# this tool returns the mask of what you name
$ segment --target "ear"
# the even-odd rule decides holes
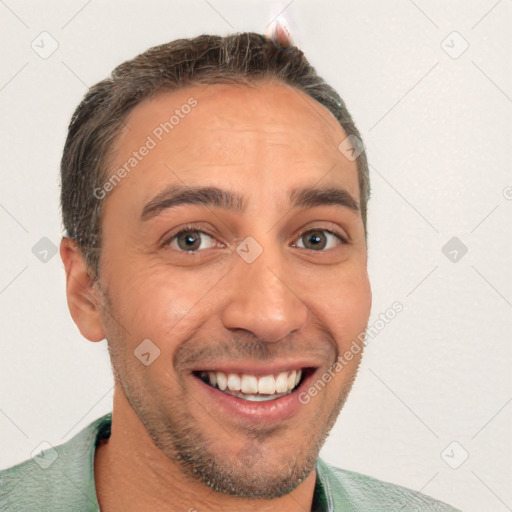
[[[95,342],[105,339],[105,332],[101,320],[99,308],[99,301],[96,292],[93,287],[92,280],[87,271],[87,266],[80,250],[75,240],[69,237],[63,237],[60,246],[60,255],[66,271],[66,291],[68,307],[72,317],[79,330],[84,337],[90,341]]]

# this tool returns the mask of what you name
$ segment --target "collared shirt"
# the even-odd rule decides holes
[[[34,457],[0,472],[0,511],[47,512],[71,511],[76,512],[95,512],[100,511],[96,494],[94,475],[94,457],[96,445],[100,440],[109,437],[112,418],[111,412],[94,421],[68,441],[58,446],[47,449]],[[450,506],[414,491],[364,475],[336,468],[318,458],[316,465],[317,476],[313,499],[312,512],[460,512]]]

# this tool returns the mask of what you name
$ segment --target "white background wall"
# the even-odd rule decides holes
[[[505,0],[443,2],[421,0],[310,2],[293,1],[283,12],[294,37],[318,71],[342,94],[364,137],[371,165],[372,195],[369,218],[369,263],[374,295],[372,321],[398,299],[405,309],[370,342],[357,383],[321,455],[330,463],[419,490],[469,512],[512,510],[511,404],[512,226],[511,120],[512,116],[511,1]],[[43,236],[58,246],[61,234],[59,210],[59,162],[70,116],[88,87],[106,76],[116,65],[154,45],[180,37],[250,30],[260,32],[288,3],[199,0],[187,2],[98,1],[46,2],[8,0],[0,4],[2,53],[0,86],[2,178],[0,217],[2,242],[0,286],[1,334],[0,468],[25,460],[42,441],[58,445],[111,408],[113,384],[105,341],[95,345],[83,339],[68,314],[64,290],[64,272],[58,253],[43,264],[31,251]],[[41,59],[30,46],[42,31],[48,31],[60,46],[48,59]],[[454,236],[469,250],[454,264],[441,249]],[[451,32],[457,31],[470,46],[459,58],[452,58],[466,43]],[[459,465],[466,450],[470,457],[456,470],[444,461]],[[460,444],[450,446],[443,460],[441,453],[453,440]]]

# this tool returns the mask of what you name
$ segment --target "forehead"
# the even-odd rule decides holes
[[[289,183],[312,185],[321,178],[323,185],[343,185],[354,197],[359,198],[356,162],[346,160],[337,147],[347,137],[342,128],[327,109],[304,93],[279,82],[266,82],[255,85],[224,84],[188,87],[175,91],[162,91],[137,105],[128,116],[114,153],[112,173],[123,167],[128,171],[112,192],[112,200],[117,195],[131,194],[146,199],[161,190],[163,185],[182,182],[189,185],[206,184],[232,184],[239,189],[250,187],[249,194],[271,190],[278,191],[290,188]]]

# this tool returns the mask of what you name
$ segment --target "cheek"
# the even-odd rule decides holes
[[[370,284],[366,272],[361,272],[361,274],[348,276],[342,279],[338,280],[330,287],[325,295],[325,305],[326,321],[336,335],[337,339],[342,346],[348,344],[366,329],[370,313],[372,300]]]
[[[207,294],[220,278],[211,271],[207,274],[196,270],[192,272],[182,272],[160,264],[147,262],[142,266],[135,266],[130,269],[126,268],[115,276],[112,276],[112,288],[116,287],[116,305],[121,317],[120,321],[126,322],[126,327],[130,335],[132,345],[148,337],[163,350],[167,350],[173,345],[172,340],[180,341],[201,318],[210,299]],[[126,279],[127,274],[134,277]]]

